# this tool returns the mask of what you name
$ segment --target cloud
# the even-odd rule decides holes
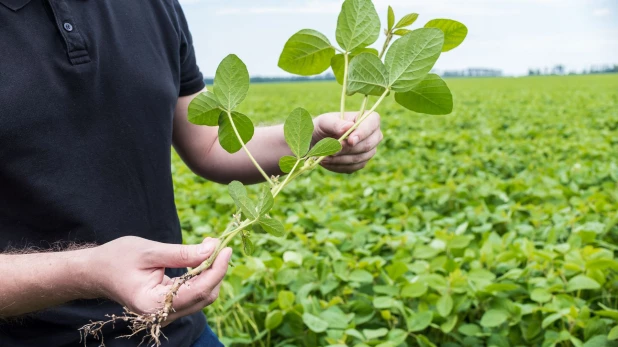
[[[596,9],[592,11],[593,16],[600,17],[606,16],[610,14],[610,10],[607,8],[598,8],[600,9]]]

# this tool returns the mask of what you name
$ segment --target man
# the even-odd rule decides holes
[[[181,234],[173,198],[170,153],[172,144],[189,167],[202,177],[222,183],[237,179],[248,183],[260,181],[260,176],[242,151],[230,156],[218,145],[216,128],[194,126],[187,121],[187,108],[192,98],[204,88],[203,78],[197,66],[191,37],[178,0],[0,0],[0,253],[0,347],[59,346],[79,346],[79,328],[88,322],[105,319],[105,314],[121,314],[123,305],[140,314],[160,307],[162,295],[177,276],[206,259],[217,245],[215,239],[206,239],[201,245],[181,245]],[[219,256],[213,266],[181,290],[165,330],[169,346],[220,346],[200,311],[216,299],[232,250],[227,248]],[[353,133],[340,154],[324,161],[323,166],[330,171],[349,173],[361,169],[374,154],[381,137],[378,115],[373,115]],[[282,125],[257,129],[249,147],[268,174],[279,174],[277,159],[289,153],[283,137]],[[348,121],[339,120],[337,113],[316,117],[314,139],[339,136],[352,125],[353,114],[346,114]],[[122,323],[103,329],[106,346],[136,346],[141,338],[115,339],[130,332]],[[101,342],[89,340],[87,346],[95,346]]]

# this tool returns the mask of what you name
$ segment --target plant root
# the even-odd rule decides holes
[[[131,333],[117,337],[120,338],[130,338],[142,333],[145,333],[138,347],[145,343],[149,347],[157,347],[161,346],[161,338],[167,338],[162,331],[163,325],[169,316],[174,312],[173,305],[173,300],[178,295],[178,290],[190,280],[198,275],[203,271],[194,271],[200,268],[196,268],[180,277],[175,282],[165,296],[163,307],[153,313],[149,313],[139,314],[132,311],[127,307],[123,307],[124,311],[123,315],[105,315],[110,319],[90,323],[85,325],[79,329],[81,339],[86,347],[87,338],[90,336],[97,340],[101,341],[99,347],[105,347],[104,336],[102,332],[103,327],[109,324],[113,325],[118,322],[123,322],[127,323]]]

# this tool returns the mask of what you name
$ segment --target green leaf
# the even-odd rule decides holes
[[[389,82],[393,91],[400,92],[405,92],[410,90],[424,79],[439,57],[444,38],[444,35],[441,30],[434,28],[422,28],[405,35],[394,42],[388,51],[385,58],[385,64],[389,74]]]
[[[332,138],[325,138],[320,140],[317,144],[313,146],[306,156],[309,157],[315,157],[328,156],[333,155],[341,151],[342,147],[341,143],[337,140]]]
[[[451,296],[449,295],[444,295],[437,301],[436,306],[438,313],[443,317],[447,317],[451,312],[453,308],[453,300]]]
[[[326,331],[328,328],[328,323],[322,319],[309,313],[304,313],[302,316],[303,321],[308,328],[312,331],[316,333],[320,333]]]
[[[481,334],[482,330],[481,329],[478,325],[474,324],[462,324],[458,329],[458,331],[462,334],[466,336],[475,336],[479,334]]]
[[[230,153],[234,153],[238,151],[242,148],[242,144],[238,139],[234,130],[234,125],[242,140],[245,144],[249,142],[253,136],[254,132],[254,128],[253,124],[249,118],[243,114],[234,111],[231,114],[232,121],[230,121],[230,116],[225,112],[220,115],[218,125],[219,123],[218,136],[221,147]]]
[[[385,328],[380,328],[378,329],[363,329],[362,334],[363,332],[363,334],[367,340],[375,340],[385,336],[388,334],[389,330]]]
[[[217,69],[214,80],[213,91],[217,99],[223,108],[229,111],[233,111],[245,98],[248,92],[250,80],[246,66],[235,54],[230,54],[221,62]]]
[[[243,249],[244,253],[249,256],[253,254],[255,250],[255,247],[253,243],[250,238],[243,235],[242,237]]]
[[[205,91],[205,92],[198,94],[191,102],[188,109],[188,119],[192,124],[211,126],[217,126],[219,117],[222,111],[215,95],[209,91]]]
[[[241,182],[237,181],[232,181],[228,186],[228,190],[230,195],[234,201],[235,202],[237,202],[239,198],[248,196],[247,195],[247,191],[245,187]]]
[[[395,15],[394,11],[391,6],[388,6],[388,22],[387,31],[391,31],[393,29],[395,21]]]
[[[296,108],[287,118],[284,124],[284,133],[285,139],[291,150],[299,158],[304,157],[309,150],[311,142],[314,126],[311,115],[304,108]]]
[[[293,156],[285,156],[279,159],[279,166],[282,172],[286,173],[290,173],[295,165],[298,158],[297,158]],[[303,164],[304,160],[301,160],[297,167],[301,167]]]
[[[418,313],[408,320],[408,332],[415,332],[423,330],[430,325],[433,318],[433,315],[431,311],[427,311]]]
[[[276,237],[282,237],[285,233],[284,227],[282,223],[276,219],[265,216],[261,216],[258,220],[259,225],[267,232],[272,235]]]
[[[440,329],[446,334],[450,333],[454,328],[457,323],[458,319],[458,315],[450,315],[442,325],[441,323]]]
[[[407,34],[412,32],[412,30],[406,29],[398,29],[394,31],[393,34],[399,36],[403,36]]]
[[[391,308],[396,306],[396,302],[393,298],[386,296],[381,296],[377,297],[373,297],[373,304],[375,308],[380,309],[386,309]]]
[[[480,323],[484,327],[488,327],[488,328],[500,326],[502,324],[508,319],[508,313],[502,310],[492,309],[486,311],[482,317]]]
[[[568,281],[566,290],[569,292],[581,290],[595,289],[599,289],[601,287],[599,283],[589,277],[583,275],[579,275],[572,278]]]
[[[332,57],[335,55],[335,51],[327,37],[317,31],[309,29],[303,29],[292,36],[286,43],[279,59],[278,66],[282,69],[290,73],[306,76],[316,75],[325,71],[330,65]]]
[[[265,328],[269,330],[272,330],[276,328],[282,323],[283,319],[283,315],[282,311],[278,310],[273,310],[267,314],[265,321]]]
[[[278,303],[280,308],[284,310],[290,309],[294,306],[295,296],[296,295],[292,292],[288,291],[283,290],[285,291],[280,291],[278,295]]]
[[[398,29],[407,27],[413,24],[417,19],[419,15],[418,13],[412,13],[406,15],[400,19],[397,23],[394,28]]]
[[[274,201],[272,194],[268,185],[264,184],[261,185],[258,197],[257,210],[259,215],[261,216],[269,212],[272,207],[273,207]]]
[[[415,283],[410,283],[404,286],[401,291],[401,296],[405,298],[414,298],[423,296],[427,291],[428,287],[425,283],[421,282],[413,282]]]
[[[337,42],[345,51],[350,52],[357,48],[366,47],[374,43],[378,39],[380,32],[380,21],[379,16],[371,0],[345,0],[342,6],[341,12],[338,18],[336,34]]]
[[[445,82],[437,74],[428,74],[422,82],[414,87],[409,91],[395,94],[395,99],[397,103],[410,110],[415,112],[434,115],[445,115],[451,113],[453,108],[453,99],[450,90]]]
[[[617,340],[618,338],[618,326],[614,326],[610,331],[607,337],[608,340]]]
[[[235,201],[237,206],[242,212],[245,216],[247,218],[253,220],[257,219],[259,217],[255,203],[252,201],[246,196],[240,196],[237,201]]]
[[[466,26],[460,22],[448,19],[435,19],[428,22],[425,26],[425,28],[437,28],[443,31],[444,35],[444,43],[442,48],[442,52],[446,52],[451,50],[455,48],[461,44],[467,36],[468,30]]]
[[[349,66],[349,70],[347,91],[348,95],[352,95],[357,92],[366,95],[382,96],[388,86],[388,74],[384,65],[378,56],[368,53],[362,53],[356,57]]]
[[[539,303],[543,303],[548,302],[551,300],[552,296],[550,292],[549,292],[545,289],[540,288],[536,288],[531,291],[530,296],[531,300],[532,300]]]
[[[336,54],[331,61],[331,67],[337,81],[340,85],[343,85],[345,66],[345,60],[343,54]],[[348,54],[349,64],[353,61],[354,57],[362,53],[370,53],[376,56],[380,55],[376,49],[372,48],[360,48],[353,51]]]
[[[353,282],[365,283],[369,283],[373,282],[373,276],[368,272],[369,271],[357,269],[359,270],[355,270],[350,273],[349,280]]]

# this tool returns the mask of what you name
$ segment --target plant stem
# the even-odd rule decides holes
[[[379,57],[381,60],[384,55],[391,41],[393,36],[392,32],[388,32],[388,33],[381,52],[380,53],[378,57]]]
[[[347,88],[348,73],[349,59],[348,53],[347,52],[343,54],[344,56],[344,75],[342,92],[341,97],[341,104],[340,108],[341,114],[341,119],[344,119],[345,113],[345,104]]]
[[[241,143],[242,147],[248,156],[249,158],[257,169],[271,186],[275,185],[257,162],[250,152],[246,146],[246,145],[242,139],[236,127],[230,112],[229,110],[226,110],[229,119],[236,136],[239,142]]]
[[[388,88],[380,97],[369,111],[361,116],[350,129],[339,138],[337,141],[342,142],[365,120],[368,116],[372,114],[385,98],[388,94],[390,90]],[[297,172],[293,174],[292,172],[287,176],[285,181],[277,188],[280,188],[276,191],[277,195],[284,187],[288,182],[293,180],[304,172],[309,171],[313,169],[320,164],[322,160],[323,160],[327,157],[323,156],[314,161],[311,165],[304,167]],[[277,196],[274,193],[273,196]],[[366,104],[364,101],[365,106],[366,108]]]
[[[300,162],[300,159],[297,159],[297,160],[289,174],[288,174],[283,182],[277,186],[272,194],[273,194],[273,198],[277,196],[282,189],[287,183],[297,167]]]

